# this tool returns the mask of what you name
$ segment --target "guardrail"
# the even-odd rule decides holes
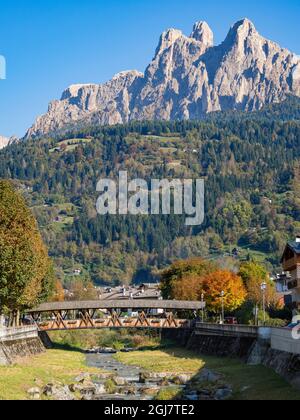
[[[9,328],[0,328],[0,341],[4,342],[7,341],[11,341],[27,339],[34,338],[38,337],[38,330],[36,326],[25,326],[27,327]]]

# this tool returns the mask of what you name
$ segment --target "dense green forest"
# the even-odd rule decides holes
[[[261,111],[250,114],[234,112],[214,114],[201,121],[151,122],[139,122],[113,127],[79,127],[55,137],[13,144],[0,152],[0,178],[13,179],[23,193],[28,203],[33,210],[56,265],[57,274],[67,287],[78,275],[99,284],[116,284],[155,279],[158,271],[176,259],[197,256],[209,257],[233,265],[240,259],[254,258],[265,263],[269,270],[275,272],[280,269],[280,255],[286,241],[300,232],[300,100],[291,98],[283,104],[273,105]],[[185,227],[183,216],[99,216],[96,212],[96,183],[102,177],[117,178],[119,170],[127,170],[132,178],[140,177],[149,181],[153,178],[204,178],[206,191],[204,224],[196,228]]]

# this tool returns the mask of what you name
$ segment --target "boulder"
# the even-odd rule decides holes
[[[142,388],[141,390],[141,394],[145,396],[149,396],[153,397],[157,395],[160,390],[160,388],[158,387],[153,387],[149,388],[145,387],[147,388]]]
[[[83,373],[79,375],[74,379],[75,382],[80,383],[81,383],[86,380],[91,380],[91,375],[88,373]]]
[[[199,383],[204,382],[210,382],[215,383],[222,379],[222,375],[211,371],[207,369],[203,369],[193,380]]]
[[[170,384],[169,380],[165,379],[163,379],[158,382],[158,386],[162,387],[166,387],[170,385]]]
[[[129,386],[124,388],[120,390],[121,392],[119,393],[122,393],[126,395],[133,395],[133,396],[137,394],[137,388],[133,385],[131,386]]]
[[[125,378],[119,377],[117,376],[113,378],[113,382],[114,382],[116,386],[126,386],[127,384],[127,380],[126,382]]]
[[[43,390],[43,395],[53,400],[62,401],[71,401],[76,399],[75,397],[70,390],[68,386],[61,386],[56,384],[52,384],[50,383],[45,386]]]
[[[140,372],[139,377],[139,382],[143,384],[144,384],[149,381],[150,377],[150,373],[148,372]]]
[[[100,396],[106,394],[106,390],[104,384],[97,384],[96,387],[96,391],[95,396]]]
[[[29,395],[31,399],[35,400],[39,400],[41,397],[41,393],[42,393],[40,388],[36,387],[34,387],[30,389],[27,392]]]
[[[167,373],[149,372],[145,371],[140,373],[139,382],[142,383],[152,382],[156,382],[160,380],[167,380],[171,381],[174,377],[174,374]]]
[[[108,372],[106,373],[101,373],[94,376],[96,380],[105,380],[109,379],[113,377],[113,374]]]
[[[217,400],[225,400],[229,399],[232,395],[233,393],[232,389],[228,388],[221,388],[216,391],[214,395],[214,399]]]
[[[69,388],[70,392],[74,392],[72,393],[78,392],[83,396],[87,396],[87,395],[91,396],[95,395],[97,391],[97,387],[93,382],[86,380],[85,380],[80,383],[70,385]]]
[[[192,391],[190,392],[186,394],[185,393],[184,399],[190,401],[197,401],[198,399],[198,395],[197,391]]]
[[[177,385],[186,385],[191,380],[192,376],[190,375],[184,374],[182,374],[177,376],[173,378],[172,377],[172,382]]]

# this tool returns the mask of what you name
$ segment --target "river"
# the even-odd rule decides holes
[[[153,400],[159,391],[165,388],[170,388],[170,384],[162,385],[163,377],[152,378],[148,380],[141,380],[141,376],[144,372],[144,370],[138,367],[123,364],[115,359],[113,354],[100,353],[98,354],[87,354],[86,359],[86,364],[90,367],[95,367],[102,371],[108,372],[119,379],[121,382],[117,387],[118,392],[113,394],[104,394],[100,396],[97,396],[97,400]],[[94,382],[98,385],[104,385],[107,379],[105,379]],[[173,387],[178,389],[178,385]],[[124,379],[124,384],[121,383]]]

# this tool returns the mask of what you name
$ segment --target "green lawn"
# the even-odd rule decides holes
[[[189,373],[190,374],[197,373],[205,364],[203,360],[193,353],[183,349],[172,349],[168,350],[159,350],[141,351],[129,353],[117,353],[116,358],[121,362],[131,365],[137,365],[147,370],[154,372],[161,372],[173,374]]]
[[[197,355],[196,353],[183,349],[175,349],[157,350],[129,353],[121,353],[116,356],[118,360],[126,364],[133,365],[137,365],[149,371],[172,373],[176,374],[181,373],[191,373],[196,375],[201,369],[205,367],[214,371],[222,374],[225,382],[231,385],[234,391],[233,400],[300,400],[300,392],[292,387],[283,379],[271,370],[261,366],[249,366],[238,360]]]
[[[56,149],[61,147],[63,145],[67,146],[66,147],[66,151],[72,151],[76,149],[79,145],[83,145],[91,142],[93,140],[91,139],[79,139],[73,138],[75,139],[69,139],[61,141],[60,142],[56,144],[56,147],[49,150],[50,153],[54,153]]]
[[[98,369],[92,369],[85,366],[85,355],[78,351],[56,350],[49,350],[41,355],[21,360],[20,363],[7,367],[0,367],[0,400],[23,400],[28,399],[27,390],[36,386],[35,378],[44,385],[50,382],[57,381],[66,384],[70,384],[76,376],[84,372],[95,373],[99,373]]]

